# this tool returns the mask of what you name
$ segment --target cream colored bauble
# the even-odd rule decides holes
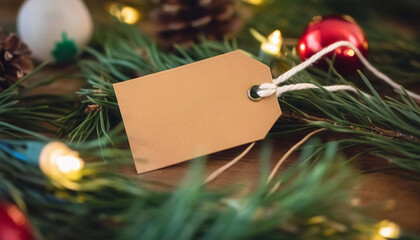
[[[18,32],[23,42],[27,44],[31,50],[35,58],[42,61],[46,60],[57,63],[65,63],[71,61],[81,53],[91,38],[93,25],[90,13],[82,0],[26,0],[23,4],[19,11],[18,18]]]

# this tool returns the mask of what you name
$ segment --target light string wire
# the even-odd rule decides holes
[[[314,63],[320,59],[325,55],[341,47],[347,47],[353,50],[364,66],[377,77],[385,82],[394,88],[402,90],[404,92],[403,87],[394,81],[389,77],[377,69],[372,65],[367,60],[355,45],[347,41],[338,41],[328,46],[315,54],[305,61],[294,67],[273,80],[273,83],[265,83],[260,85],[256,93],[261,97],[266,97],[270,96],[275,93],[277,97],[281,96],[281,95],[286,92],[307,89],[314,89],[319,87],[313,84],[305,83],[282,86],[279,87],[280,84],[285,82],[291,78],[291,77],[310,66]],[[348,85],[335,85],[331,86],[325,86],[324,88],[329,91],[338,91],[345,90],[347,91],[360,92],[356,89]],[[416,101],[420,101],[420,95],[410,91],[405,90],[406,93]]]

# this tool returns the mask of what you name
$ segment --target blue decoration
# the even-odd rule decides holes
[[[9,155],[17,159],[32,165],[39,166],[39,157],[42,150],[48,142],[35,141],[21,140],[0,140],[0,150]]]

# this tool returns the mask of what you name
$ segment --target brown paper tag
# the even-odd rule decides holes
[[[161,168],[191,159],[255,141],[263,139],[281,114],[280,108],[276,96],[274,95],[257,102],[249,100],[247,92],[251,86],[273,82],[269,67],[251,58],[239,50],[169,70],[149,75],[113,85],[115,91],[138,174]]]

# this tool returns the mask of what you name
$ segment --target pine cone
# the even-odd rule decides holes
[[[214,39],[221,40],[226,36],[235,33],[241,26],[241,22],[236,13],[235,0],[155,0],[157,7],[151,13],[151,19],[154,23],[159,43],[166,47],[171,46],[175,43],[185,47],[194,42],[200,41],[203,32],[207,39]]]
[[[33,70],[33,64],[31,52],[28,48],[27,45],[20,41],[20,39],[14,34],[9,34],[6,38],[1,28],[0,27],[0,91],[5,90],[26,74]]]

